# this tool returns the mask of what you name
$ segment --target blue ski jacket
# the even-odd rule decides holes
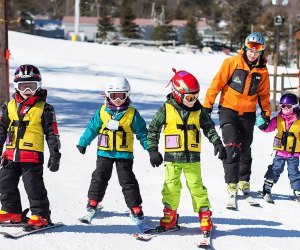
[[[87,147],[96,138],[103,123],[100,116],[100,112],[101,106],[96,112],[92,119],[89,122],[84,132],[79,141],[79,145],[83,147]],[[148,130],[147,129],[145,120],[141,116],[137,110],[136,110],[131,126],[133,132],[136,136],[142,146],[146,150],[148,150],[147,141]],[[108,151],[101,150],[97,149],[97,155],[102,157],[115,158],[130,159],[134,159],[134,156],[132,152],[128,152]],[[106,107],[104,110],[113,116],[115,120],[120,120],[123,116],[125,114],[126,110],[120,112],[118,111],[114,111]]]

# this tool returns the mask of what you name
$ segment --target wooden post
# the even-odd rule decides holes
[[[4,104],[5,102],[9,100],[9,67],[8,62],[9,58],[8,41],[8,34],[6,9],[7,7],[6,0],[0,0],[0,105]]]

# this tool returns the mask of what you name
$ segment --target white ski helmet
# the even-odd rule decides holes
[[[124,77],[111,77],[105,87],[105,93],[106,97],[109,97],[109,93],[112,92],[127,92],[127,96],[131,95],[130,94],[130,89],[131,91],[130,85],[126,78]]]

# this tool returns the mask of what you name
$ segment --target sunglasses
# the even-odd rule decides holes
[[[110,92],[109,94],[109,98],[114,101],[118,99],[122,101],[126,99],[128,97],[128,93],[126,92]]]
[[[196,93],[192,94],[182,94],[182,99],[183,99],[189,102],[193,102],[194,100],[198,98],[199,94],[200,93]]]
[[[17,90],[19,90],[21,92],[26,92],[24,91],[29,90],[33,92],[37,90],[37,89],[41,87],[40,82],[36,81],[25,82],[25,81],[23,82],[18,82],[17,85]]]
[[[283,109],[290,109],[298,107],[298,105],[286,104],[280,104],[280,108]]]
[[[248,42],[250,43],[246,43],[248,44],[246,45],[248,49],[253,50],[258,52],[264,50],[265,48],[265,46],[261,44],[253,42]]]

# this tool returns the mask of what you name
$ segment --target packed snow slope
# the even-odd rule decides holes
[[[179,70],[184,69],[194,74],[201,84],[200,101],[202,102],[208,87],[223,61],[227,56],[221,53],[211,54],[193,53],[188,50],[181,54],[150,49],[119,47],[70,41],[50,39],[13,32],[9,32],[9,46],[11,54],[10,67],[10,80],[13,78],[14,69],[21,64],[29,63],[39,67],[43,78],[43,87],[48,90],[48,102],[55,107],[60,131],[62,157],[60,170],[54,174],[45,167],[44,178],[50,200],[53,222],[62,221],[66,226],[16,240],[0,238],[1,249],[28,250],[40,249],[47,250],[68,249],[72,250],[87,249],[162,249],[166,250],[195,249],[199,236],[199,224],[197,215],[193,212],[191,199],[183,177],[182,182],[183,186],[179,211],[180,216],[179,223],[185,228],[180,231],[159,236],[148,242],[139,242],[130,235],[138,231],[128,216],[127,209],[115,171],[110,181],[103,203],[104,211],[93,221],[93,225],[83,225],[77,220],[83,213],[87,200],[87,192],[96,160],[96,140],[88,147],[85,155],[81,155],[76,149],[76,145],[89,120],[104,100],[100,95],[107,80],[112,76],[125,76],[131,84],[132,88],[131,98],[135,106],[149,124],[153,115],[165,100],[165,96],[170,90],[170,86],[166,87],[173,74],[172,68]],[[279,181],[273,188],[275,201],[274,205],[266,203],[256,195],[256,190],[261,190],[265,172],[272,161],[272,145],[274,133],[266,134],[255,128],[253,147],[253,163],[251,183],[252,194],[261,203],[261,207],[251,207],[241,198],[238,202],[238,211],[226,210],[225,206],[227,197],[222,164],[213,154],[213,147],[205,137],[202,141],[202,160],[201,164],[203,180],[208,190],[213,212],[213,221],[216,226],[212,239],[214,249],[300,249],[299,205],[293,199],[286,170],[282,175]],[[139,182],[143,200],[143,207],[148,223],[153,226],[157,225],[162,215],[161,191],[164,179],[164,167],[152,168],[147,152],[136,141],[135,150],[134,171]],[[27,197],[21,180],[19,187],[21,191],[23,207],[28,207]],[[217,130],[220,133],[215,109],[213,115]],[[12,232],[19,230],[15,228],[0,228]],[[46,159],[50,156],[46,148]],[[162,142],[159,150],[164,151]],[[11,80],[11,93],[13,93],[13,85]]]

